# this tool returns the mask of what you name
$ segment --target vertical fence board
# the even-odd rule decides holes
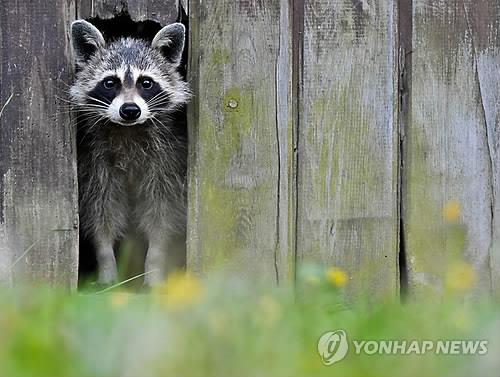
[[[74,140],[75,135],[65,103],[58,100],[56,96],[64,97],[70,77],[70,54],[68,27],[75,10],[73,2],[60,0],[24,2],[5,0],[0,8],[0,83],[0,270],[0,280],[15,283],[19,281],[37,281],[74,288],[77,282],[78,236],[76,170]]]
[[[188,267],[203,274],[215,266],[230,265],[235,270],[264,280],[275,281],[289,276],[291,257],[289,242],[289,180],[291,176],[292,162],[289,87],[290,77],[289,50],[289,11],[287,2],[238,1],[234,2],[205,2],[193,0],[189,5],[191,37],[190,68],[194,97],[191,107],[189,220]]]
[[[490,291],[489,249],[491,241],[492,195],[492,168],[489,151],[487,126],[478,76],[475,47],[473,41],[467,9],[464,1],[413,0],[412,81],[408,124],[406,128],[404,182],[404,232],[407,248],[410,290],[414,292],[439,291],[445,288],[449,267],[463,256],[473,265],[477,276],[479,290]],[[478,11],[477,4],[470,2],[474,11]],[[456,220],[459,204],[462,212]]]
[[[335,265],[346,270],[351,278],[350,287],[355,294],[395,295],[398,288],[398,140],[397,113],[398,107],[397,78],[397,9],[394,1],[308,0],[305,6],[305,21],[299,134],[298,139],[298,173],[297,256],[301,263],[312,261],[327,265]]]
[[[492,224],[491,228],[492,234],[490,253],[490,263],[492,283],[492,287],[497,295],[500,294],[500,172],[500,3],[494,0],[465,1],[467,13],[467,17],[473,37],[480,93],[480,98],[485,114],[485,129],[487,133],[487,149],[491,165],[491,185],[487,189],[491,190],[492,200],[491,204]]]

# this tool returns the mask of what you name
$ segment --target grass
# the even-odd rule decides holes
[[[235,376],[270,376],[274,377],[337,376],[367,377],[384,376],[498,376],[500,341],[500,307],[490,300],[469,302],[460,294],[449,294],[445,297],[399,303],[395,298],[376,305],[363,300],[353,304],[346,303],[343,293],[344,278],[341,271],[310,266],[299,277],[299,290],[295,292],[286,287],[270,288],[228,276],[214,276],[202,281],[189,275],[175,274],[161,287],[149,293],[133,294],[118,289],[99,294],[89,291],[76,294],[41,288],[22,288],[0,291],[0,377],[88,377]],[[324,366],[317,351],[318,340],[323,332],[344,328],[350,339],[367,340],[398,339],[402,340],[485,339],[489,341],[487,354],[483,356],[415,355],[356,355],[352,346],[344,360],[332,366]]]
[[[302,264],[297,275],[296,287],[271,287],[220,271],[203,280],[186,273],[173,273],[163,285],[152,291],[138,294],[123,289],[131,283],[98,290],[90,286],[77,294],[40,287],[19,287],[13,290],[0,289],[0,377],[161,377],[166,376],[199,377],[308,377],[335,376],[358,377],[445,377],[498,376],[500,367],[500,303],[489,297],[478,297],[476,285],[480,280],[472,265],[463,258],[465,230],[459,223],[460,205],[452,201],[445,205],[442,212],[444,224],[440,232],[446,236],[446,257],[436,270],[439,285],[408,298],[402,303],[394,296],[375,300],[368,298],[346,298],[350,280],[341,269]],[[441,341],[487,341],[487,353],[482,355],[419,353],[415,351],[404,354],[356,353],[355,341],[392,341],[416,345]],[[318,342],[323,334],[342,329],[347,335],[349,349],[346,358],[330,366],[324,366],[318,350]],[[329,342],[326,353],[340,350],[339,343]],[[133,244],[124,255],[133,255]]]

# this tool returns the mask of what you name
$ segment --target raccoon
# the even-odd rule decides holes
[[[70,90],[71,101],[77,112],[78,168],[80,219],[82,231],[95,243],[98,266],[98,283],[111,284],[117,280],[117,270],[113,244],[127,233],[128,229],[135,228],[146,236],[149,244],[145,261],[145,284],[151,286],[163,281],[166,265],[165,249],[174,236],[185,234],[186,218],[186,171],[187,145],[186,126],[180,114],[190,96],[187,84],[178,72],[185,40],[185,28],[180,22],[166,26],[159,31],[151,42],[132,38],[124,38],[106,43],[102,33],[92,24],[84,20],[77,20],[71,24],[71,34],[76,63],[76,78]]]

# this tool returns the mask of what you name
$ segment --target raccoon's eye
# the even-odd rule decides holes
[[[102,83],[104,87],[104,88],[109,89],[113,89],[116,85],[116,80],[112,78],[106,78],[108,79],[104,79]]]
[[[148,90],[146,89],[151,89],[153,86],[154,81],[152,79],[145,77],[143,78],[142,78],[140,83],[141,83],[142,88]]]

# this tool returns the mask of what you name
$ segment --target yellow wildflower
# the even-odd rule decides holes
[[[168,276],[166,283],[159,287],[156,291],[160,300],[160,302],[172,308],[184,308],[189,306],[200,300],[202,293],[202,287],[200,281],[190,273],[186,272],[174,272]]]
[[[451,265],[447,271],[446,280],[446,286],[451,290],[457,292],[463,292],[468,290],[472,288],[475,282],[475,274],[472,266],[465,262],[459,262]]]
[[[445,205],[442,212],[444,220],[449,223],[456,223],[459,219],[461,212],[461,207],[459,202],[455,201],[450,201],[445,204]]]
[[[335,287],[342,287],[346,284],[347,280],[347,276],[346,273],[339,269],[334,267],[330,267],[326,272],[326,277],[329,283]]]

